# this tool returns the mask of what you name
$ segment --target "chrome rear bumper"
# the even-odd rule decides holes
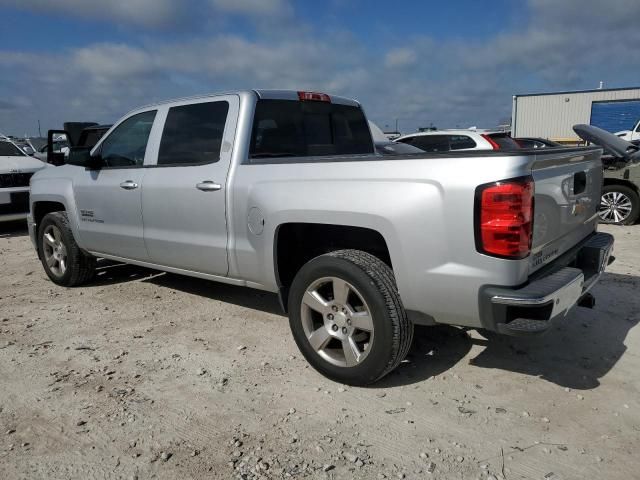
[[[483,324],[486,328],[510,335],[519,335],[545,332],[551,325],[551,320],[564,317],[572,307],[580,303],[600,277],[612,259],[614,240],[612,235],[604,233],[596,233],[571,254],[570,258],[565,260],[567,266],[560,266],[553,271],[531,281],[523,287],[515,289],[500,287],[489,287],[482,292],[486,302],[488,299],[491,319],[483,318]]]

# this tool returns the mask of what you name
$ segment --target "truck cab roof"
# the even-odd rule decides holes
[[[252,89],[250,90],[242,90],[217,92],[186,97],[179,97],[148,104],[133,110],[130,112],[146,109],[151,107],[164,105],[201,99],[212,98],[227,95],[255,95],[258,99],[273,100],[286,100],[299,101],[301,94],[312,94],[324,96],[331,103],[354,106],[360,106],[359,101],[345,97],[316,92],[280,89]]]

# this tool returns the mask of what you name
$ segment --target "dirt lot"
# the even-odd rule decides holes
[[[0,225],[0,471],[2,478],[266,478],[613,479],[637,478],[640,467],[640,328],[635,328],[640,318],[640,227],[602,228],[615,234],[617,259],[595,291],[598,301],[595,310],[579,309],[547,336],[530,340],[510,339],[488,342],[476,333],[448,327],[419,329],[411,354],[398,370],[371,389],[349,388],[326,380],[309,367],[298,352],[274,295],[122,265],[103,265],[95,283],[80,289],[59,288],[47,280],[21,223]]]

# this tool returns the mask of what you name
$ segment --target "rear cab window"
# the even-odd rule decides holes
[[[250,145],[249,162],[259,163],[261,159],[288,157],[292,158],[299,157],[374,154],[374,146],[368,124],[363,111],[359,106],[345,105],[321,101],[303,101],[272,99],[259,99],[256,105]]]

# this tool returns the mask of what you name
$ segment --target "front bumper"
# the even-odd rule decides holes
[[[33,220],[31,213],[29,213],[26,217],[27,221],[28,231],[31,242],[35,249],[38,250],[37,244],[36,233],[36,225]]]
[[[0,222],[24,219],[27,215],[29,210],[29,186],[25,187],[20,187],[4,188],[0,189]]]
[[[481,320],[484,328],[508,335],[523,335],[541,333],[550,328],[552,320],[566,316],[569,310],[587,296],[604,271],[605,267],[614,260],[612,256],[614,241],[613,235],[602,233],[595,233],[580,245],[557,260],[544,271],[539,273],[525,285],[519,288],[510,288],[491,286],[483,288],[480,296]]]

